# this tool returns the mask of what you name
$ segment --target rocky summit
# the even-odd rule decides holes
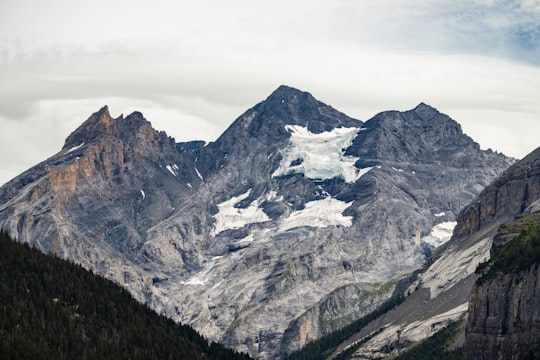
[[[92,116],[68,137],[61,151],[0,187],[0,229],[22,242],[73,261],[122,285],[141,301],[177,321],[190,324],[207,337],[261,359],[282,358],[307,342],[341,327],[375,309],[397,290],[398,280],[424,264],[431,253],[451,236],[458,213],[514,160],[478,146],[450,117],[423,103],[408,112],[385,111],[364,122],[353,119],[297,89],[281,86],[263,101],[245,112],[214,142],[175,143],[175,139],[154,130],[138,111],[126,117],[112,118],[106,106]]]

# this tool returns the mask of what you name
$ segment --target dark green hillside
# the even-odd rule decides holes
[[[218,359],[247,359],[247,355],[239,354],[216,343],[208,344],[206,340],[190,327],[176,324],[171,320],[156,313],[133,299],[130,294],[113,283],[90,273],[82,268],[55,257],[51,257],[29,247],[15,242],[4,234],[0,234],[0,358],[5,359]]]
[[[540,263],[540,211],[535,213],[521,216],[503,225],[499,228],[498,235],[502,237],[505,236],[510,239],[496,250],[489,262],[480,265],[476,272],[481,273],[478,283],[481,284],[487,280],[493,278],[496,274],[501,273],[505,274],[522,271],[529,269],[532,265]]]

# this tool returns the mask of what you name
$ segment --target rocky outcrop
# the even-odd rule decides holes
[[[480,150],[455,121],[424,103],[407,112],[387,111],[365,122],[353,119],[314,98],[311,94],[282,85],[264,101],[243,113],[214,143],[192,142],[177,144],[164,133],[155,131],[139,112],[113,119],[105,106],[71,134],[60,152],[0,188],[0,228],[15,238],[74,261],[121,284],[149,306],[175,320],[191,324],[210,339],[222,341],[259,359],[273,358],[302,346],[305,342],[340,327],[370,311],[394,291],[394,278],[423,264],[433,247],[429,240],[435,225],[452,223],[461,209],[513,161],[504,155]],[[357,309],[349,307],[351,299],[360,302]]]
[[[517,215],[522,213],[540,197],[540,147],[508,169],[491,184],[485,188],[475,200],[465,208],[458,218],[458,224],[455,230],[455,235],[459,237],[463,237],[471,234],[488,226],[493,225],[497,226],[512,219]]]
[[[452,239],[437,249],[424,266],[411,277],[411,284],[406,286],[406,290],[401,290],[407,297],[391,314],[382,316],[345,341],[335,350],[335,354],[360,341],[365,341],[355,352],[354,358],[363,359],[379,358],[396,354],[415,342],[432,335],[436,329],[452,321],[468,319],[465,333],[457,345],[462,348],[464,340],[466,359],[517,359],[538,357],[538,329],[539,323],[538,308],[539,274],[538,263],[513,271],[492,271],[496,268],[492,265],[505,251],[505,245],[521,236],[523,229],[540,224],[540,149],[537,149],[522,160],[511,166],[482,191],[459,215]],[[521,258],[513,258],[511,264],[524,264],[526,250],[521,250]],[[377,329],[383,330],[371,339],[366,338]],[[427,292],[429,296],[421,298]]]
[[[67,138],[65,145],[59,153],[27,171],[0,188],[2,229],[9,232],[20,241],[28,243],[46,252],[51,252],[81,264],[90,269],[115,281],[131,290],[137,299],[144,301],[146,293],[152,284],[152,277],[139,267],[150,258],[140,252],[140,244],[145,235],[146,227],[157,222],[171,213],[174,202],[182,199],[188,191],[184,181],[192,181],[195,186],[198,178],[191,165],[186,165],[185,159],[190,157],[179,157],[174,140],[162,132],[155,131],[149,122],[136,112],[127,117],[111,118],[108,108],[104,107],[93,115]],[[182,168],[176,165],[184,183],[173,182],[166,167],[183,163]]]
[[[490,209],[480,213],[469,210],[463,214],[472,214],[472,220],[467,222],[467,226],[501,221],[511,216],[515,218],[501,225],[493,239],[490,261],[480,268],[480,277],[473,288],[470,299],[468,324],[466,330],[465,359],[534,359],[540,357],[540,257],[538,257],[538,234],[534,235],[534,229],[540,225],[540,215],[537,211],[540,177],[540,150],[538,149],[511,167],[483,193],[473,207],[477,209]],[[490,202],[488,196],[494,197]]]
[[[469,320],[466,332],[465,359],[534,359],[540,357],[540,266],[536,264],[527,270],[508,274],[499,274],[490,280],[475,286],[471,295],[469,309]]]
[[[309,309],[292,323],[283,335],[282,344],[282,358],[288,356],[293,350],[297,349],[298,344],[305,344],[316,339],[339,329],[375,310],[391,296],[395,285],[394,281],[384,284],[379,284],[371,289],[363,289],[352,284],[344,286],[335,290],[331,293],[322,301]]]

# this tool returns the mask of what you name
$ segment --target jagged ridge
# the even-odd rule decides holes
[[[432,248],[427,237],[437,223],[454,221],[458,211],[511,162],[506,156],[480,150],[450,118],[423,104],[408,112],[385,112],[365,122],[350,118],[304,92],[284,86],[240,116],[216,142],[208,144],[175,145],[174,140],[153,130],[139,112],[112,120],[104,107],[70,136],[61,152],[1,188],[0,227],[20,240],[73,260],[119,283],[161,313],[190,324],[209,337],[261,358],[271,358],[286,354],[310,340],[361,317],[391,296],[397,282],[391,278],[421,265]],[[346,294],[355,294],[360,303],[354,309],[347,305]],[[436,160],[428,161],[425,154],[436,153]],[[318,166],[326,161],[328,168]]]

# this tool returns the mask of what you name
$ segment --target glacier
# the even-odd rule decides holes
[[[214,216],[216,220],[214,231],[215,235],[229,229],[237,229],[242,227],[251,223],[255,223],[269,221],[270,219],[259,206],[259,200],[253,202],[246,208],[238,208],[234,206],[250,196],[252,189],[247,190],[249,191],[225,201],[217,205],[219,212]]]
[[[341,226],[350,227],[352,224],[352,216],[346,216],[342,215],[343,211],[352,204],[348,203],[329,197],[326,198],[306,203],[305,208],[291,213],[290,216],[283,220],[279,227],[279,232],[284,232],[294,228],[309,226],[316,227]]]
[[[344,151],[348,148],[361,129],[359,128],[336,128],[331,131],[323,132],[318,134],[310,132],[307,127],[295,125],[288,125],[284,127],[290,132],[291,136],[288,146],[282,152],[283,157],[278,168],[271,176],[276,177],[283,176],[295,173],[303,173],[308,179],[324,180],[339,177],[343,178],[347,183],[353,183],[370,170],[359,171],[354,165],[358,158],[356,157],[344,155]]]

